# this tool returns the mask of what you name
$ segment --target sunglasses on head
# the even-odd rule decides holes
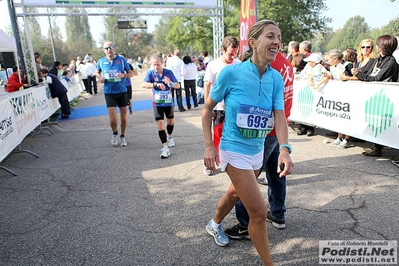
[[[114,48],[114,46],[110,46],[108,47],[104,47],[103,49],[108,51],[109,50],[113,50]]]
[[[362,49],[366,49],[364,48],[369,49],[372,47],[370,46],[361,46]]]

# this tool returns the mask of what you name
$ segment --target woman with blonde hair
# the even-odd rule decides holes
[[[372,39],[365,39],[360,42],[357,52],[357,63],[355,64],[355,68],[364,73],[366,73],[371,69],[373,68],[376,62],[375,60],[376,56],[374,52],[374,43]]]

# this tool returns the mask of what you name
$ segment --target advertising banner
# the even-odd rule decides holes
[[[7,94],[16,119],[16,128],[21,142],[39,123],[37,120],[36,108],[35,107],[34,89],[30,89],[26,90],[18,91]]]
[[[44,120],[51,116],[58,108],[53,102],[53,100],[51,96],[50,91],[48,87],[43,85],[43,86],[36,87],[34,90],[35,102],[37,118],[38,123],[39,122]]]
[[[22,140],[19,137],[17,130],[17,125],[13,110],[10,104],[8,97],[0,96],[0,111],[1,109],[0,116],[0,162],[17,146],[19,145]]]
[[[399,84],[397,83],[348,81],[350,82],[334,81],[330,80],[325,87],[321,91],[315,90],[308,86],[307,80],[294,80],[294,88],[293,105],[291,110],[290,121],[313,125],[347,135],[394,148],[399,149]]]
[[[247,38],[249,30],[257,21],[257,17],[256,0],[241,0],[240,13],[240,52],[241,54],[248,50]]]

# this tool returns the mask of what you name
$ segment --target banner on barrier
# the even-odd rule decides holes
[[[34,90],[30,89],[31,90],[26,90],[18,91],[8,94],[10,103],[14,113],[16,120],[17,132],[21,141],[38,125],[35,104]]]
[[[20,144],[21,140],[19,137],[17,130],[17,122],[13,110],[11,106],[8,98],[3,95],[0,99],[0,111],[1,109],[0,116],[0,162],[17,146]]]
[[[36,107],[37,121],[42,121],[50,117],[59,107],[60,106],[57,100],[52,98],[51,95],[49,88],[46,86],[40,86],[36,88],[35,87],[34,92]]]
[[[294,93],[293,104],[289,120],[296,122],[313,125],[330,130],[348,135],[375,143],[399,149],[399,84],[395,83],[382,83],[355,82],[329,81],[322,91],[315,90],[308,86],[307,80],[295,80],[294,85]]]

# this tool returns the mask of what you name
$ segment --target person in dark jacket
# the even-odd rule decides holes
[[[67,95],[67,89],[61,82],[56,75],[49,73],[47,69],[41,69],[40,71],[40,75],[43,79],[43,83],[48,84],[52,98],[58,98],[58,100],[61,106],[62,119],[68,118],[70,114],[70,110],[69,101]]]
[[[54,74],[52,75],[58,76],[58,71],[61,70],[62,66],[60,62],[61,61],[56,61],[55,60],[54,65],[51,66],[49,70],[49,73]]]

